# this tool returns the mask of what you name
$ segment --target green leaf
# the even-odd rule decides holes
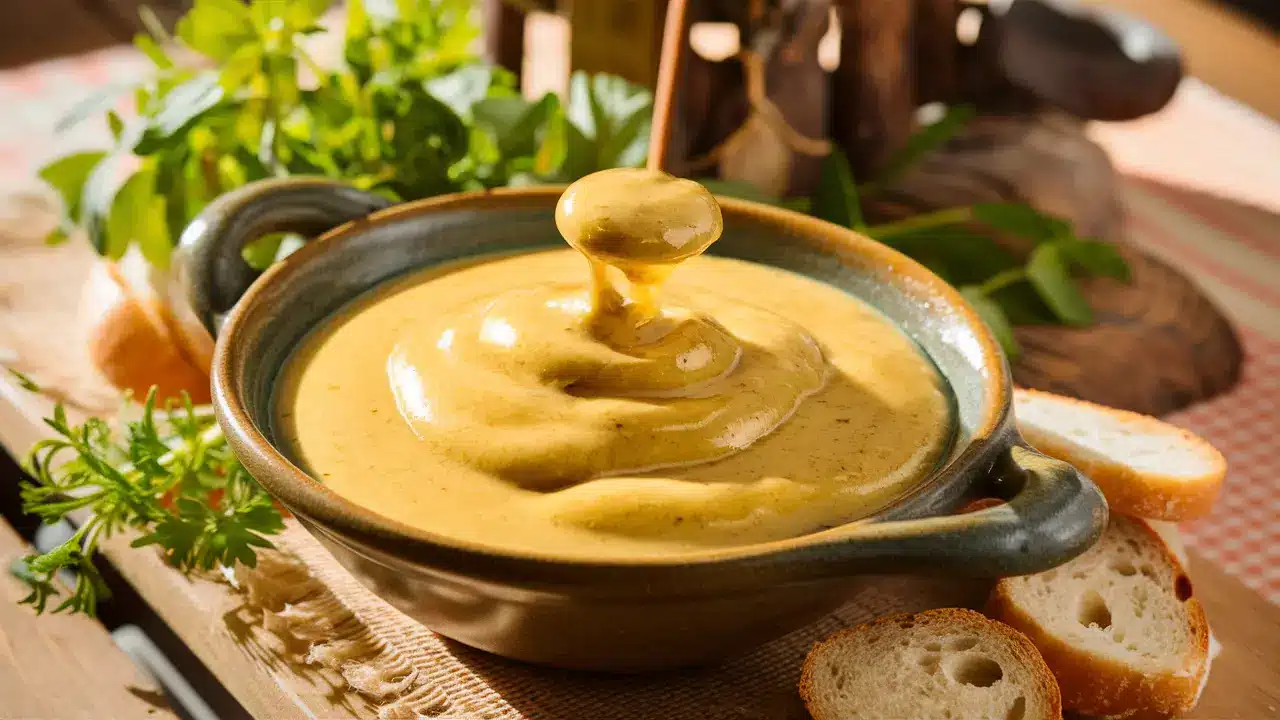
[[[931,262],[947,268],[947,281],[956,285],[978,285],[998,274],[1023,265],[1022,261],[990,238],[975,234],[966,227],[943,227],[911,234],[893,239],[890,246],[916,259],[931,258]]]
[[[287,11],[285,16],[288,26],[294,30],[300,32],[315,25],[315,24],[334,3],[334,0],[294,0],[286,5]],[[266,0],[270,2],[278,2],[278,0]]]
[[[525,145],[532,142],[532,127],[521,127],[523,120],[533,107],[533,103],[521,97],[487,97],[477,102],[472,109],[475,124],[491,131],[499,143],[500,147],[516,145]],[[528,137],[512,137],[512,133],[518,130]]]
[[[108,110],[106,116],[109,130],[112,134],[113,140],[119,141],[124,131],[125,127],[124,122],[119,115],[113,110]]]
[[[1012,326],[1004,311],[998,303],[988,296],[978,286],[964,286],[959,288],[961,295],[968,301],[975,311],[988,327],[1010,360],[1016,359],[1019,353],[1019,349]]]
[[[90,243],[99,254],[116,258],[120,255],[110,255],[111,251],[108,230],[108,223],[115,197],[126,179],[126,164],[128,157],[124,152],[115,152],[110,154],[97,165],[86,182],[82,193],[80,222]]]
[[[146,211],[154,194],[155,170],[142,170],[135,173],[124,182],[114,196],[106,223],[106,241],[100,252],[109,259],[116,260],[120,259],[134,239],[134,233],[139,223],[139,219]]]
[[[104,255],[112,259],[118,259],[124,255],[129,246],[136,243],[147,261],[158,268],[167,268],[171,253],[173,240],[166,221],[165,199],[156,193],[156,171],[150,167],[135,173],[122,185],[112,201],[110,215],[107,222],[107,242]]]
[[[40,386],[24,373],[12,368],[6,368],[10,375],[16,379],[20,387],[29,392],[36,393],[41,392]]]
[[[514,95],[514,79],[507,71],[484,65],[468,65],[447,74],[429,79],[424,84],[426,91],[452,109],[456,114],[465,119],[471,119],[473,107],[488,96],[495,90],[507,90],[501,94]]]
[[[902,149],[888,161],[878,181],[880,185],[890,184],[899,177],[907,169],[925,155],[940,147],[962,130],[976,115],[975,109],[967,104],[948,107],[939,120],[918,130],[907,140]]]
[[[107,156],[107,152],[97,151],[75,153],[59,158],[39,170],[38,176],[52,187],[62,198],[64,223],[61,229],[64,234],[70,232],[70,227],[80,221],[82,200],[85,186],[94,170]]]
[[[1042,241],[1071,236],[1071,225],[1059,218],[1039,211],[1023,203],[983,203],[972,206],[971,210],[974,219],[997,229],[1038,241]]]
[[[568,121],[561,108],[557,107],[546,124],[546,128],[534,159],[533,169],[535,174],[542,178],[552,177],[564,164],[568,154]]]
[[[1057,242],[1064,257],[1075,265],[1094,275],[1109,277],[1128,282],[1131,278],[1129,265],[1113,244],[1102,241],[1074,239]]]
[[[84,99],[77,103],[55,123],[54,133],[63,133],[73,128],[92,116],[111,111],[111,109],[122,96],[131,91],[137,86],[137,82],[116,82],[103,87],[87,95]]]
[[[822,219],[848,228],[862,228],[864,224],[857,188],[847,156],[840,149],[835,149],[823,159],[819,184],[814,201],[813,214]]]
[[[951,269],[944,258],[935,253],[926,252],[911,256],[930,271],[949,284],[956,285]]]
[[[150,59],[157,69],[164,70],[170,69],[174,66],[172,61],[161,46],[154,38],[147,34],[140,33],[134,36],[133,43],[135,47]]]
[[[1056,315],[1048,306],[1029,282],[1019,282],[989,293],[990,297],[998,303],[1004,311],[1006,316],[1015,327],[1023,325],[1039,325],[1056,324],[1060,322]]]
[[[248,265],[257,270],[264,270],[286,257],[305,243],[305,238],[291,234],[274,233],[263,237],[246,245],[242,252],[242,256]]]
[[[592,141],[584,135],[582,131],[567,118],[563,128],[565,139],[565,157],[554,179],[566,182],[575,180],[599,169],[605,169],[597,167],[596,156],[596,150]]]
[[[231,54],[222,64],[219,74],[219,83],[225,92],[232,95],[249,89],[262,70],[263,51],[260,45],[250,43],[244,45]]]
[[[1034,249],[1027,265],[1027,278],[1040,296],[1059,319],[1065,324],[1081,326],[1093,323],[1093,313],[1086,299],[1080,292],[1070,274],[1068,262],[1063,258],[1061,246],[1055,243],[1045,243]]]
[[[138,155],[149,155],[159,152],[175,138],[184,134],[206,113],[218,106],[225,96],[217,72],[206,72],[178,85],[164,96],[157,111],[150,117],[146,127],[134,148]]]
[[[177,35],[191,48],[219,61],[225,60],[246,44],[257,42],[248,6],[238,0],[196,0],[192,7],[177,23]]]
[[[649,91],[620,77],[604,74],[591,75],[578,71],[571,77],[569,97],[566,114],[570,122],[591,145],[593,158],[589,161],[593,169],[603,169],[611,167],[637,167],[643,164],[647,153],[652,103],[652,96]]]
[[[780,198],[777,203],[778,206],[784,208],[797,212],[811,214],[812,206],[811,198],[800,196],[790,197]]]
[[[262,81],[264,85],[265,94],[270,97],[276,108],[275,112],[277,116],[284,111],[296,106],[300,98],[300,89],[298,85],[298,68],[297,59],[291,55],[271,54],[265,57],[265,64]],[[260,97],[262,93],[255,92],[255,97]]]
[[[475,104],[473,112],[476,125],[489,130],[496,136],[500,153],[507,158],[530,156],[536,153],[541,136],[545,135],[548,124],[559,110],[557,97],[549,93],[536,103],[531,103],[520,97],[488,97]]]

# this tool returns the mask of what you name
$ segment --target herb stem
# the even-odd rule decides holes
[[[170,469],[179,458],[182,453],[193,451],[200,447],[206,447],[220,442],[223,436],[221,426],[215,423],[202,431],[197,437],[197,443],[193,444],[185,442],[179,439],[170,444],[170,450],[155,461],[164,469]],[[115,468],[122,474],[127,474],[137,469],[132,462],[126,462]]]
[[[933,228],[964,223],[973,220],[972,207],[958,207],[940,210],[911,217],[898,221],[870,227],[866,230],[867,234],[876,239],[881,241]]]
[[[982,283],[979,287],[982,294],[989,296],[1002,289],[1015,283],[1025,280],[1027,277],[1026,267],[1020,266],[1019,267],[1009,268],[994,275]]]

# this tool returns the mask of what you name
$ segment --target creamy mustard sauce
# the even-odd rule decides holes
[[[830,286],[785,271],[732,259],[699,257],[723,229],[719,208],[702,185],[645,170],[615,170],[588,176],[566,190],[557,210],[557,226],[575,249],[473,259],[422,271],[362,296],[310,335],[287,363],[277,393],[277,428],[287,452],[335,492],[387,516],[457,540],[505,549],[573,557],[665,555],[786,538],[845,522],[882,508],[928,473],[945,450],[951,428],[947,398],[934,368],[890,322],[864,303]]]

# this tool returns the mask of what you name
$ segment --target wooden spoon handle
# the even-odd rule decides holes
[[[687,36],[687,12],[688,0],[670,0],[667,7],[657,82],[647,161],[647,168],[655,170],[664,170],[667,166],[667,157],[672,133],[676,88],[685,54],[688,50]]]

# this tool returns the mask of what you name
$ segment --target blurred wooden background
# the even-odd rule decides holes
[[[164,24],[171,24],[190,0],[0,0],[0,67],[11,67],[51,57],[74,54],[97,48],[130,42],[134,34],[143,30],[138,16],[140,8],[146,5]]]
[[[1224,93],[1280,121],[1280,0],[1239,0],[1235,3],[1203,0],[1083,0],[1090,4],[1110,6],[1142,17],[1160,27],[1177,42],[1187,63],[1187,74],[1195,76]]]
[[[1280,121],[1280,3],[1275,0],[1081,0],[1087,3],[1108,5],[1141,15],[1169,33],[1181,46],[1192,74],[1225,93]],[[166,24],[175,19],[189,0],[0,0],[0,67],[10,67],[50,57],[71,54],[128,41],[140,28],[138,9],[146,5]]]

